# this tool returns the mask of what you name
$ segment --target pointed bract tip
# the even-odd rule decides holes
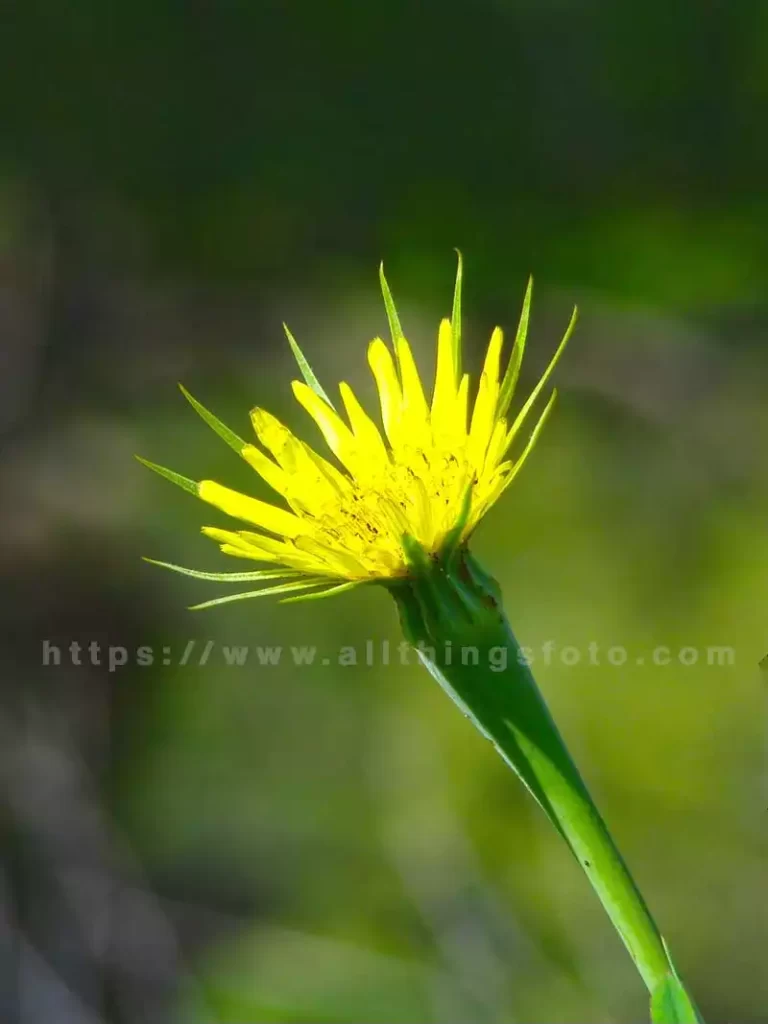
[[[399,364],[399,355],[397,352],[397,344],[404,336],[399,317],[393,297],[384,273],[383,263],[382,261],[379,272],[380,284],[388,323],[392,340],[395,345]]]
[[[307,359],[295,338],[285,322],[283,322],[283,328],[293,355],[299,368],[303,378],[306,384],[314,394],[327,404],[331,409],[335,409],[334,405],[325,391],[320,384]]]
[[[158,464],[152,462],[136,454],[135,457],[142,465],[185,490],[194,495],[199,497],[199,486],[197,482],[183,476]]]

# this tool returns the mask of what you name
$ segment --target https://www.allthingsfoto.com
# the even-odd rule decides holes
[[[437,649],[423,645],[414,647],[404,641],[393,643],[386,639],[364,641],[325,650],[313,645],[226,644],[197,638],[168,644],[125,645],[87,638],[69,639],[63,640],[43,639],[41,646],[41,665],[47,668],[90,666],[106,668],[110,672],[133,667],[144,668],[159,666],[179,668],[213,666],[233,668],[253,667],[266,668],[288,665],[297,668],[322,667],[382,667],[407,666],[425,658],[439,665],[475,666],[484,662],[491,671],[504,672],[511,663],[549,665],[573,668],[582,665],[606,668],[630,666],[664,668],[668,666],[722,668],[734,666],[736,659],[735,648],[724,644],[703,646],[660,644],[646,650],[633,651],[623,644],[601,644],[593,640],[584,644],[558,643],[550,638],[536,646],[495,646],[482,649],[448,643]]]

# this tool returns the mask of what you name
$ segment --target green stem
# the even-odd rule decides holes
[[[659,930],[584,783],[553,720],[500,606],[498,588],[465,551],[450,565],[420,561],[411,580],[392,589],[407,638],[419,650],[421,659],[438,683],[494,746],[536,799],[581,865],[651,993],[675,973]],[[416,560],[420,554],[414,549],[411,553]]]

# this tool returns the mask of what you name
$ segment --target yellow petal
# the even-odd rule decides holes
[[[202,533],[220,543],[222,552],[239,557],[260,561],[284,565],[310,575],[321,573],[328,573],[328,566],[311,555],[298,549],[291,541],[285,541],[248,531],[228,531],[213,527],[203,527]]]
[[[328,445],[340,462],[353,472],[357,461],[357,446],[354,436],[338,415],[303,382],[293,381],[292,386],[295,397],[314,420],[320,429]]]
[[[378,465],[389,462],[389,456],[378,428],[363,409],[352,389],[346,382],[340,382],[339,388],[344,406],[354,434],[359,443],[361,449]]]
[[[290,442],[298,441],[289,429],[270,413],[258,407],[251,410],[250,416],[254,430],[259,440],[284,469],[290,470],[296,467],[284,465],[285,450],[290,447]]]
[[[454,352],[451,322],[444,318],[439,327],[435,380],[431,410],[431,424],[437,437],[451,433],[456,395],[454,368]]]
[[[221,544],[226,544],[240,549],[247,550],[251,548],[247,541],[242,537],[239,532],[227,530],[216,527],[202,527],[200,532]]]
[[[289,480],[285,472],[254,445],[246,444],[241,451],[242,456],[261,477],[275,490],[285,497],[288,488]]]
[[[318,566],[323,564],[325,573],[331,573],[349,579],[359,579],[367,577],[370,573],[358,559],[350,552],[340,547],[331,547],[311,537],[303,537],[297,540],[297,548],[312,557]]]
[[[398,337],[395,342],[397,357],[401,375],[402,393],[403,426],[409,435],[415,432],[416,436],[408,436],[408,442],[422,447],[427,441],[429,429],[428,409],[421,381],[409,343],[404,337]]]
[[[213,481],[206,480],[199,483],[199,495],[202,499],[234,517],[250,522],[274,533],[289,537],[295,537],[308,531],[308,525],[298,517],[291,513],[254,498],[240,494]]]
[[[340,481],[345,480],[337,469],[294,436],[291,431],[265,410],[258,408],[251,411],[252,422],[259,440],[273,455],[290,480],[291,503],[313,510],[320,504],[325,504],[338,498]]]
[[[328,494],[332,493],[332,500],[337,501],[342,496],[349,494],[352,485],[350,479],[329,462],[319,455],[309,446],[303,445],[303,454],[306,458],[308,467],[312,467],[314,473],[312,486],[316,489],[318,498],[325,504],[329,502]],[[305,479],[311,470],[307,469]]]
[[[222,553],[232,557],[244,558],[261,562],[279,562],[274,556],[269,556],[259,551],[249,547],[239,547],[225,543],[221,543],[220,548]]]
[[[462,377],[456,397],[454,408],[454,421],[453,428],[455,435],[463,441],[466,439],[467,429],[468,398],[469,386],[469,375],[465,373]]]
[[[274,563],[279,563],[282,559],[282,548],[279,554],[261,544],[261,540],[269,540],[270,538],[260,538],[254,534],[249,534],[250,537],[258,539],[258,543],[246,539],[242,532],[230,531],[214,527],[203,527],[201,532],[219,543],[223,553],[249,559]]]
[[[503,335],[501,329],[497,327],[493,332],[487,351],[471,422],[467,453],[468,461],[478,469],[482,467],[485,455],[496,421],[496,412],[499,389],[499,367]]]
[[[391,444],[399,443],[403,399],[392,356],[388,348],[380,338],[376,338],[370,345],[368,351],[368,360],[375,379],[380,399],[383,425]]]
[[[429,494],[423,480],[420,476],[414,476],[411,494],[412,503],[412,516],[414,520],[413,529],[414,536],[428,549],[432,546],[434,539],[434,518],[432,512],[432,505]]]
[[[238,534],[242,541],[252,547],[273,555],[278,560],[285,564],[311,574],[326,570],[307,554],[299,550],[294,542],[290,540],[285,541],[249,531],[239,531]]]

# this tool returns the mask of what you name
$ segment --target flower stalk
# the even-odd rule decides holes
[[[404,633],[435,680],[494,747],[531,793],[582,867],[651,994],[664,988],[672,978],[687,1002],[662,937],[559,732],[502,609],[499,587],[462,545],[444,561],[431,559],[415,544],[406,541],[413,568],[410,579],[388,587],[397,604]],[[701,1020],[697,1015],[680,1020]],[[462,655],[471,650],[471,658]]]

